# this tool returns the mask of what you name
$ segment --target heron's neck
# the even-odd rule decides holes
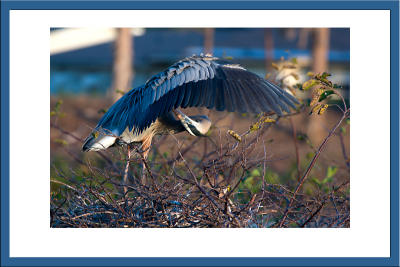
[[[166,132],[174,134],[177,133],[185,131],[185,129],[181,122],[181,121],[175,119],[175,118],[171,112],[159,118],[158,119],[163,129],[160,129],[162,133]]]

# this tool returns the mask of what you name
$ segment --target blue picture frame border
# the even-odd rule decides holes
[[[22,1],[1,1],[1,8],[1,195],[1,266],[399,266],[399,127],[399,1],[302,1],[297,1],[160,1]],[[9,33],[9,10],[54,10],[60,9],[71,10],[77,9],[88,10],[112,10],[135,9],[140,10],[151,9],[155,10],[160,9],[166,10],[181,9],[219,10],[228,9],[251,10],[255,9],[284,10],[290,9],[297,10],[390,10],[391,58],[391,115],[390,119],[391,125],[391,167],[390,171],[391,177],[391,232],[390,244],[391,256],[387,258],[309,258],[206,258],[85,258],[46,258],[42,257],[34,258],[9,258],[9,251],[9,137]]]

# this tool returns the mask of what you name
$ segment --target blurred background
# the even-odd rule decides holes
[[[282,57],[296,57],[301,66],[305,71],[312,70],[316,72],[329,71],[332,75],[332,81],[347,87],[349,82],[350,38],[349,29],[336,28],[330,29],[297,29],[289,28],[275,29],[245,28],[235,29],[231,28],[201,29],[123,29],[101,28],[87,28],[85,29],[51,29],[51,92],[53,96],[60,95],[78,95],[84,94],[100,96],[110,90],[114,90],[114,85],[123,86],[115,79],[122,79],[116,71],[121,71],[123,66],[130,69],[130,74],[125,77],[130,82],[119,90],[136,87],[142,84],[153,75],[179,60],[192,54],[210,53],[218,57],[230,57],[250,70],[262,76],[271,70],[271,62],[278,60]],[[119,59],[118,50],[123,56]]]
[[[267,28],[181,28],[177,29],[139,28],[53,28],[50,35],[51,73],[50,77],[51,103],[52,121],[51,136],[51,165],[64,170],[79,165],[84,168],[86,157],[101,159],[96,153],[80,153],[82,142],[104,113],[123,93],[146,82],[152,75],[156,74],[182,58],[195,54],[209,53],[239,64],[263,77],[269,78],[272,73],[276,73],[277,63],[289,60],[296,63],[296,75],[290,76],[287,82],[289,87],[307,80],[307,73],[311,71],[316,73],[329,72],[331,81],[342,86],[340,91],[348,103],[349,99],[350,30],[346,28]],[[325,114],[324,118],[300,115],[292,118],[297,130],[296,134],[306,136],[300,143],[300,158],[306,158],[310,146],[318,146],[327,133],[332,124],[340,115],[334,111]],[[271,169],[281,174],[292,169],[295,159],[295,154],[291,140],[292,130],[283,120],[273,131],[268,140],[272,140],[270,150],[276,160],[271,162]],[[208,114],[215,123],[216,130],[225,134],[229,128],[239,132],[246,131],[255,118],[247,114],[229,114],[222,112],[203,110],[201,114]],[[342,152],[336,143],[327,147],[331,157],[340,156]],[[157,147],[163,153],[176,153],[174,145],[168,146],[168,142],[163,142],[163,146]],[[180,140],[190,142],[191,136],[179,133]],[[349,134],[343,140],[348,152],[349,146]],[[331,158],[326,165],[332,165]],[[198,145],[199,151],[203,147]],[[200,114],[197,109],[194,113]]]

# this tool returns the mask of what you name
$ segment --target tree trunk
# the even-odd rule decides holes
[[[272,29],[268,28],[265,28],[264,31],[264,42],[265,62],[265,70],[267,74],[271,69],[272,64],[274,57],[274,45],[273,34]]]
[[[205,28],[204,31],[204,53],[207,54],[213,54],[214,38],[214,32],[215,32],[214,28]]]
[[[314,41],[313,43],[312,60],[313,58],[312,65],[313,71],[317,73],[323,72],[328,70],[328,58],[329,48],[330,36],[330,32],[329,28],[317,28],[319,29],[314,29],[313,33],[313,37]]]
[[[133,72],[132,68],[133,64],[133,40],[130,28],[118,28],[115,43],[114,51],[113,74],[113,79],[112,86],[110,89],[110,94],[113,100],[114,101],[118,100],[121,96],[131,88],[131,84],[133,76]]]
[[[302,50],[305,50],[307,47],[309,40],[309,36],[311,32],[311,29],[307,28],[301,28],[299,31],[298,38],[297,47]]]

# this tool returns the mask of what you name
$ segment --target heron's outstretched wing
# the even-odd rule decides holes
[[[217,58],[206,56],[194,56],[180,61],[170,67],[166,70],[154,76],[142,86],[132,90],[115,103],[99,122],[99,126],[121,133],[128,127],[140,132],[148,127],[159,117],[177,107],[206,107],[210,109],[257,113],[272,111],[282,116],[282,111],[289,112],[289,106],[295,108],[294,104],[298,102],[294,97],[278,87],[255,74],[250,72],[238,65],[218,63]]]

